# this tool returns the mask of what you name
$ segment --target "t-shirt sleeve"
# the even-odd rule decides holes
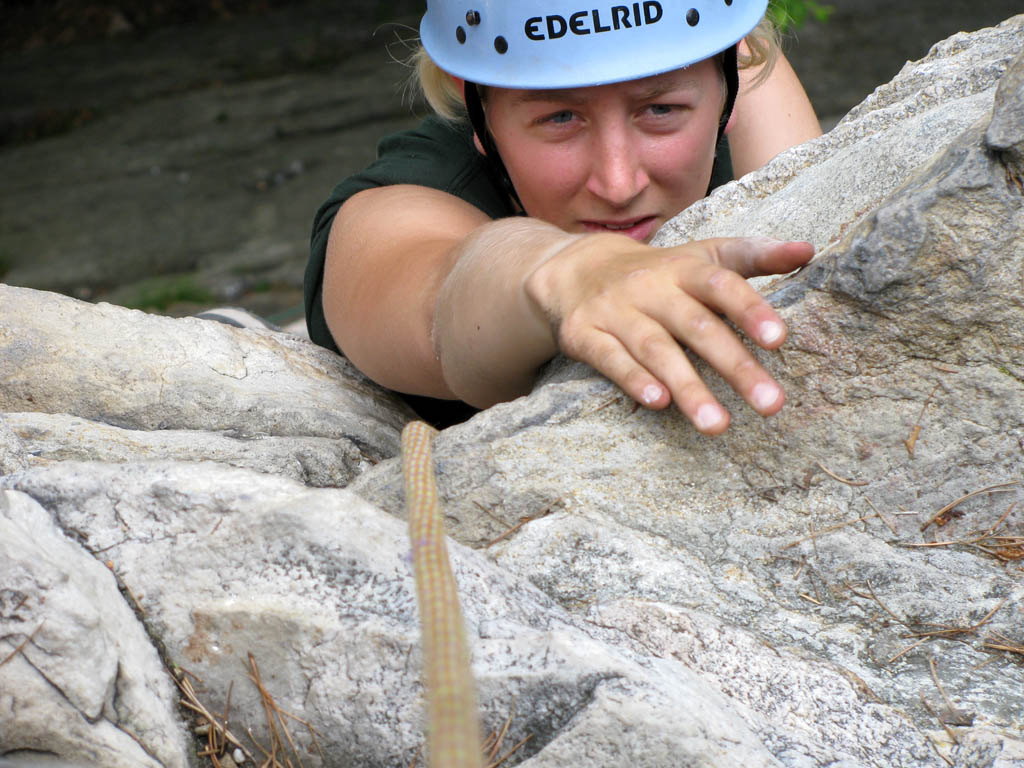
[[[323,308],[322,296],[323,276],[326,258],[327,243],[334,218],[338,210],[345,201],[357,192],[377,186],[371,183],[361,184],[356,182],[357,177],[351,177],[335,187],[327,201],[320,207],[314,219],[309,258],[304,277],[304,302],[308,332],[312,341],[335,352],[340,352],[328,329]]]

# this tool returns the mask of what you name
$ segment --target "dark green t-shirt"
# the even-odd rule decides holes
[[[399,184],[412,184],[441,190],[469,202],[493,219],[517,215],[511,199],[493,168],[475,148],[471,127],[464,123],[448,123],[434,116],[424,119],[415,129],[389,135],[378,143],[376,161],[363,171],[347,178],[335,187],[315,216],[311,240],[311,251],[305,274],[304,299],[307,325],[310,337],[316,344],[341,353],[327,327],[322,304],[322,285],[328,238],[335,215],[344,202],[357,193],[368,189]],[[414,409],[426,420],[440,427],[463,421],[477,411],[465,403],[404,395]],[[723,140],[719,148],[712,188],[730,179],[732,175],[727,146]]]

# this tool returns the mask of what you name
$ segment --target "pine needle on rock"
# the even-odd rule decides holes
[[[314,745],[323,759],[323,754],[316,736],[316,731],[309,722],[279,707],[265,686],[254,656],[250,651],[248,655],[249,669],[249,678],[257,688],[264,708],[270,740],[270,748],[266,749],[253,740],[264,756],[265,760],[260,768],[304,768],[288,726],[288,719],[304,725],[307,729]],[[294,763],[287,755],[285,747],[286,741],[295,759]],[[252,739],[251,729],[249,734]]]
[[[931,519],[921,525],[921,532],[925,531],[928,527],[934,524],[940,527],[946,524],[949,520],[948,516],[951,511],[960,504],[969,499],[976,496],[987,493],[1002,493],[1009,492],[1015,486],[1019,485],[1021,481],[1012,481],[1010,482],[992,485],[969,493],[949,503],[936,512]]]

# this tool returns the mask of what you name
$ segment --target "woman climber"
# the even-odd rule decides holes
[[[763,349],[781,346],[787,330],[778,315],[744,278],[792,271],[812,258],[811,244],[760,239],[717,239],[658,249],[647,244],[661,225],[709,192],[714,170],[729,179],[759,168],[782,150],[821,134],[818,121],[793,70],[779,51],[766,11],[767,0],[660,0],[591,6],[562,0],[431,0],[420,26],[422,49],[416,56],[418,79],[434,112],[415,129],[383,138],[374,164],[338,185],[316,215],[306,279],[306,319],[313,341],[343,353],[369,378],[406,396],[424,418],[442,426],[462,419],[471,411],[529,393],[539,368],[558,353],[588,363],[649,409],[675,404],[705,435],[723,432],[731,418],[695,371],[686,350],[704,358],[760,415],[774,415],[783,405],[785,394],[722,318],[727,318]]]

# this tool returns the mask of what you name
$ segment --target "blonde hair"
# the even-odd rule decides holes
[[[466,112],[462,94],[450,75],[436,65],[420,44],[408,59],[411,69],[410,84],[414,90],[422,95],[435,113],[446,120],[455,121],[466,119]],[[745,38],[747,52],[739,51],[738,66],[742,69],[762,67],[753,82],[759,85],[770,73],[779,55],[779,38],[777,30],[772,21],[766,15]]]

